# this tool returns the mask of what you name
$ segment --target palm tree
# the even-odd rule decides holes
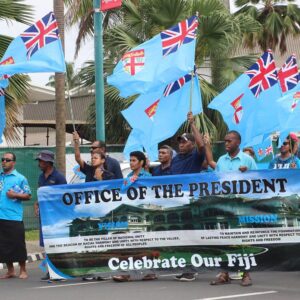
[[[207,131],[216,138],[222,136],[226,127],[217,112],[207,111],[207,105],[217,93],[243,71],[243,67],[249,67],[254,61],[253,57],[236,57],[232,56],[236,47],[241,41],[242,35],[247,32],[256,32],[260,29],[260,25],[250,17],[245,15],[232,16],[220,0],[144,0],[136,1],[124,0],[122,10],[116,15],[121,21],[109,22],[104,33],[105,56],[104,69],[106,74],[110,74],[115,66],[116,61],[120,59],[124,52],[142,43],[161,31],[175,24],[198,11],[200,12],[200,21],[196,52],[196,66],[201,66],[205,63],[210,65],[212,71],[209,77],[204,75],[204,68],[200,67],[196,70],[200,73],[202,96],[206,114],[199,116],[196,123],[203,131]],[[120,110],[125,109],[136,97],[131,97],[125,100],[119,97],[118,92],[115,88],[106,86],[105,90],[106,110],[107,134],[109,142],[118,142],[128,131],[129,127],[120,115]],[[79,75],[83,84],[92,84],[94,79],[92,73],[94,64],[90,62],[87,67],[82,69]],[[117,128],[110,124],[118,124]]]
[[[248,47],[253,48],[258,44],[264,52],[270,47],[273,51],[278,46],[282,55],[287,51],[286,39],[288,35],[300,35],[300,9],[295,2],[297,1],[289,0],[287,5],[280,0],[264,0],[260,1],[256,0],[236,0],[235,3],[237,7],[241,7],[236,14],[246,14],[259,22],[262,26],[262,30],[258,32],[245,34],[245,43]],[[260,5],[254,6],[259,3]]]
[[[66,150],[65,143],[66,145],[66,121],[65,117],[66,113],[65,96],[65,75],[62,73],[55,73],[55,93],[56,99],[55,103],[56,119],[56,164],[58,169],[64,174],[66,170],[65,160]],[[64,4],[63,0],[53,0],[54,13],[57,19],[61,39],[64,50]]]
[[[74,62],[66,62],[66,77],[65,86],[65,90],[67,90],[67,86],[71,89],[77,86],[78,86],[79,83],[77,75],[75,72],[74,66]],[[53,75],[52,74],[49,78],[49,82],[45,85],[51,87],[55,88],[55,76]]]
[[[28,100],[27,95],[27,91],[29,87],[29,77],[24,75],[16,75],[9,78],[10,83],[9,87],[5,90],[6,113],[6,128],[4,133],[6,138],[8,142],[19,141],[19,136],[17,133],[19,127],[15,127],[18,123],[18,112],[20,107]],[[23,3],[23,0],[0,0],[0,21],[5,21],[8,23],[11,21],[15,21],[26,24],[30,24],[32,20],[31,17],[33,11],[32,10],[31,6]],[[0,35],[0,57],[4,57],[3,56],[8,46],[12,40],[12,38],[6,36]]]
[[[93,5],[93,0],[64,0],[65,5],[68,9],[65,16],[65,23],[67,28],[71,27],[78,24],[79,32],[76,41],[75,57],[77,57],[79,51],[81,46],[88,37],[93,37],[94,31],[94,22],[93,18],[94,14]],[[119,18],[119,10],[110,10],[105,13],[103,20],[103,29],[105,30],[112,21],[113,23],[118,22]]]

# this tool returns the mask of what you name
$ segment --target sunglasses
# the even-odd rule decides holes
[[[95,149],[100,148],[102,147],[96,146],[92,147],[89,148],[91,149]]]
[[[1,158],[1,161],[4,162],[10,162],[15,161],[13,159],[3,158]]]
[[[289,145],[289,142],[283,142],[282,145],[287,146],[285,145]]]

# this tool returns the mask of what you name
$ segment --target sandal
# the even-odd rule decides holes
[[[144,281],[155,280],[159,278],[154,274],[149,274],[145,275],[142,279]]]
[[[241,286],[247,287],[245,286],[250,286],[252,285],[252,281],[249,273],[248,272],[244,272],[241,283]]]
[[[216,281],[212,281],[211,280],[210,285],[219,285],[230,284],[231,282],[228,272],[221,272],[221,273],[217,275],[217,279]]]
[[[118,276],[113,276],[112,279],[117,282],[127,282],[131,281],[130,276],[131,275],[116,275]]]

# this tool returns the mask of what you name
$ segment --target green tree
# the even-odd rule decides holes
[[[9,80],[9,87],[5,90],[6,113],[6,128],[4,133],[7,140],[9,142],[17,141],[19,139],[19,135],[17,133],[19,127],[17,127],[18,123],[18,113],[21,106],[28,100],[27,96],[27,92],[29,87],[29,77],[24,75],[13,75]],[[32,20],[31,18],[33,10],[31,6],[25,4],[23,0],[0,0],[0,21],[4,21],[8,23],[8,24],[12,21],[14,21],[26,24],[30,24]],[[9,36],[0,35],[0,57],[4,57],[3,56],[6,50],[12,40]]]
[[[68,85],[70,90],[75,87],[78,86],[79,83],[77,75],[75,72],[74,66],[74,62],[66,62],[66,71],[65,90],[67,90],[67,85]],[[49,78],[49,82],[45,85],[51,87],[55,88],[55,76],[53,75],[52,74]]]
[[[236,6],[241,8],[236,14],[246,14],[261,24],[262,30],[257,32],[245,33],[245,37],[244,42],[248,47],[253,48],[258,44],[264,52],[269,48],[273,50],[278,46],[282,55],[286,52],[287,48],[286,40],[288,35],[300,35],[300,9],[296,3],[296,1],[290,0],[288,4],[284,4],[282,0],[236,0],[235,2]],[[260,5],[254,6],[259,3]]]
[[[104,33],[105,60],[104,64],[105,74],[110,74],[116,63],[122,56],[124,52],[151,38],[163,30],[194,14],[199,11],[199,28],[196,51],[196,63],[200,77],[200,82],[205,113],[197,117],[197,124],[203,131],[207,131],[216,138],[223,137],[226,127],[218,113],[207,109],[207,105],[215,95],[247,67],[253,63],[255,57],[238,57],[232,56],[236,48],[241,42],[243,34],[247,32],[257,32],[260,28],[258,22],[246,15],[232,16],[220,0],[145,0],[135,1],[125,0],[119,13],[114,15],[120,19],[114,22],[109,22]],[[128,135],[129,127],[119,112],[129,106],[135,98],[122,99],[115,88],[106,85],[105,90],[107,135],[110,142],[118,142]],[[93,71],[93,62],[89,62],[87,66],[79,72],[80,81],[87,86],[94,83]],[[204,64],[211,70],[210,74],[205,74]],[[91,107],[90,119],[94,121],[92,113],[95,109]]]

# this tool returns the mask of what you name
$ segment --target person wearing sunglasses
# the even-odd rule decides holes
[[[271,161],[269,165],[269,169],[283,169],[296,168],[300,168],[300,160],[294,155],[293,151],[295,147],[295,145],[298,141],[298,138],[294,135],[291,134],[287,136],[287,137],[280,147],[280,153]]]
[[[113,176],[109,179],[119,179],[123,178],[119,162],[115,159],[111,157],[106,154],[106,144],[102,141],[94,141],[91,146],[90,149],[91,157],[95,153],[101,154],[105,156],[105,168],[108,172],[113,174]],[[80,153],[79,140],[80,138],[78,132],[73,132],[74,149],[75,155],[75,159],[80,166],[82,168],[86,162],[81,159]],[[94,176],[91,173],[91,177],[87,175],[86,180],[86,182],[93,181]]]
[[[0,175],[0,262],[7,264],[7,270],[6,274],[0,277],[0,279],[7,279],[16,277],[15,271],[13,263],[18,261],[20,268],[19,279],[27,279],[28,275],[26,269],[27,251],[25,241],[25,230],[23,222],[23,210],[22,201],[27,201],[31,199],[31,191],[26,178],[15,169],[16,157],[14,153],[10,152],[5,152],[1,158],[2,168]]]

